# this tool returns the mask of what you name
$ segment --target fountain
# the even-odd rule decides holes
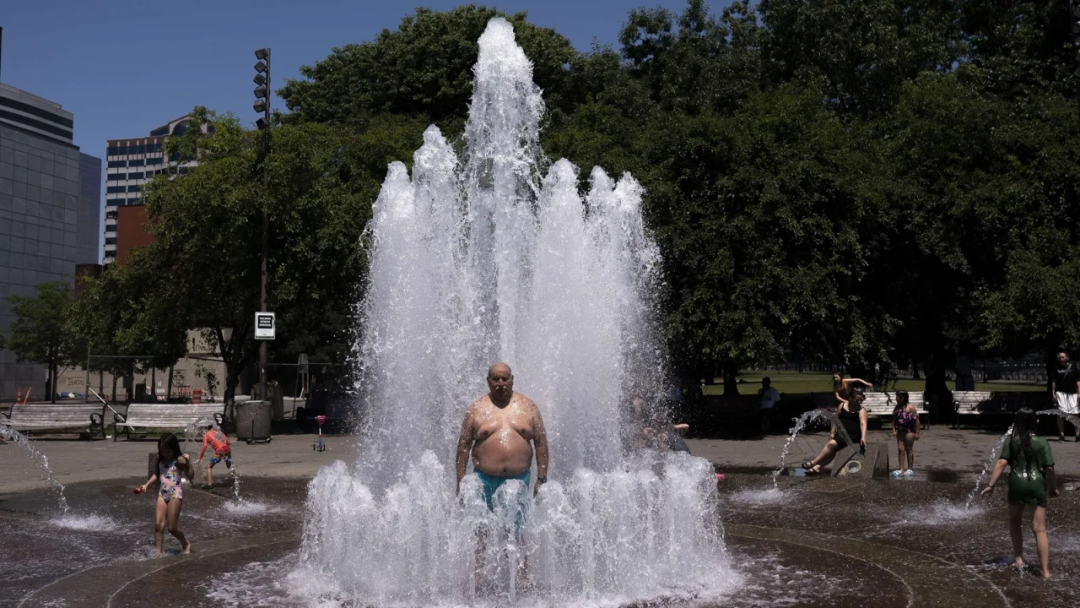
[[[1004,443],[1011,435],[1013,431],[1013,426],[1011,424],[989,453],[982,470],[976,480],[975,486],[966,498],[965,504],[965,508],[970,509],[974,500],[977,498],[981,484],[988,474],[994,467]]]
[[[818,408],[804,413],[795,420],[795,424],[790,431],[789,437],[785,443],[781,453],[779,466],[771,475],[774,489],[778,489],[778,478],[786,468],[786,459],[792,445],[799,434],[811,421],[822,420],[836,426],[837,431],[846,442],[847,449],[854,455],[858,443],[853,443],[845,428],[839,421],[835,413],[825,408]]]
[[[426,132],[410,173],[400,161],[391,164],[367,231],[371,259],[367,288],[360,310],[364,331],[356,350],[361,397],[359,456],[353,468],[340,461],[322,469],[310,484],[298,569],[289,577],[305,598],[369,605],[470,603],[482,597],[532,595],[546,603],[651,601],[658,598],[718,598],[740,585],[723,544],[715,476],[708,461],[677,453],[624,454],[619,425],[622,388],[632,384],[660,386],[665,375],[654,329],[659,252],[641,222],[642,187],[628,174],[615,181],[598,168],[591,172],[587,196],[580,196],[578,170],[565,159],[549,165],[539,146],[538,125],[544,106],[527,58],[515,42],[511,24],[496,17],[482,34],[462,159],[433,125]],[[463,480],[460,498],[453,493],[456,437],[467,405],[487,390],[482,379],[496,360],[512,365],[519,390],[540,405],[552,452],[548,482],[539,493],[518,544],[503,509],[488,510],[472,475]],[[478,529],[488,530],[478,550]]]
[[[26,436],[6,424],[0,422],[0,439],[12,442],[24,449],[29,457],[41,468],[47,480],[57,495],[57,503],[62,516],[67,516],[69,509],[64,493],[65,487],[54,476],[47,457],[32,445]]]

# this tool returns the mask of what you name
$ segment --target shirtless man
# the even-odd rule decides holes
[[[489,392],[470,405],[464,419],[458,444],[456,466],[458,491],[466,473],[470,452],[473,458],[475,471],[483,485],[485,499],[489,508],[494,509],[493,499],[496,489],[509,480],[514,479],[522,481],[525,488],[519,498],[519,505],[524,506],[535,444],[537,474],[534,495],[547,480],[548,458],[548,445],[542,418],[536,405],[529,399],[513,390],[513,378],[510,368],[504,363],[497,363],[489,369],[487,378]]]

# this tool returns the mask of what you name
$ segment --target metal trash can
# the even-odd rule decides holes
[[[236,432],[238,440],[243,440],[250,444],[256,442],[269,442],[271,438],[271,402],[262,400],[248,401],[237,404],[236,413]]]

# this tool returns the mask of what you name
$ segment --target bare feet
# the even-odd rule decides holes
[[[1014,571],[1019,573],[1023,573],[1024,571],[1025,564],[1022,558],[1017,557],[1014,562],[1010,567]]]
[[[1050,580],[1052,577],[1050,572],[1048,571],[1044,571],[1043,570],[1042,575],[1043,580]]]
[[[190,554],[191,552],[191,544],[190,542],[185,546],[184,546],[182,551],[181,554]]]

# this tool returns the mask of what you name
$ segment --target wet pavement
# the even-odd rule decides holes
[[[954,483],[819,477],[781,476],[776,490],[765,472],[731,473],[719,484],[726,541],[736,568],[746,576],[744,588],[721,604],[727,606],[1035,606],[1076,606],[1080,597],[1074,581],[1080,579],[1080,492],[1067,492],[1052,502],[1049,521],[1054,581],[1046,582],[1031,574],[1016,574],[999,562],[1010,553],[1003,493],[965,507],[969,487]],[[306,603],[290,593],[288,575],[297,565],[306,483],[299,479],[256,478],[244,481],[243,501],[237,501],[225,484],[210,491],[188,488],[180,526],[193,542],[192,555],[179,555],[179,544],[166,534],[166,558],[153,558],[153,495],[133,495],[130,488],[141,480],[133,478],[124,482],[81,483],[68,486],[69,514],[60,516],[53,494],[41,491],[0,496],[0,571],[4,572],[0,606],[201,606],[210,601],[223,606],[300,606]],[[1033,538],[1026,534],[1029,561],[1035,562]],[[667,601],[664,605],[700,605]]]
[[[790,468],[772,484],[775,455],[757,458],[784,438],[768,437],[758,443],[705,440],[691,442],[692,449],[709,457],[727,475],[719,484],[726,544],[736,569],[746,577],[744,586],[720,603],[666,599],[628,604],[639,606],[1020,606],[1059,607],[1080,605],[1080,491],[1067,491],[1051,502],[1048,518],[1054,580],[1047,582],[1032,574],[1011,572],[1005,492],[967,503],[986,453],[996,440],[995,433],[961,433],[959,440],[942,433],[917,454],[924,466],[912,480],[809,476]],[[296,594],[294,572],[298,563],[306,483],[320,466],[336,458],[351,459],[350,438],[334,438],[335,454],[311,453],[308,436],[275,439],[273,450],[237,445],[245,475],[238,502],[224,474],[218,474],[219,486],[209,491],[188,487],[180,525],[193,543],[192,555],[179,555],[179,543],[166,534],[166,558],[154,558],[152,529],[155,494],[133,495],[131,488],[143,482],[148,442],[37,441],[67,487],[65,493],[71,511],[61,516],[56,496],[31,465],[19,464],[15,445],[0,446],[0,606],[205,606],[301,606],[315,603]],[[1054,445],[1062,483],[1075,482],[1080,445]],[[821,434],[808,437],[789,463],[818,448]],[[1027,562],[1037,562],[1029,524],[1024,524]],[[122,454],[123,466],[102,466]],[[107,479],[86,480],[96,470]]]

